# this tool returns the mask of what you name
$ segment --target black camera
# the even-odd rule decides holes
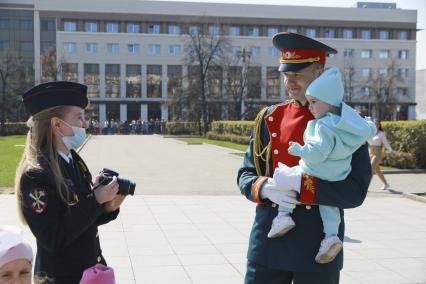
[[[134,195],[136,185],[137,184],[127,179],[119,178],[118,179],[119,174],[116,172],[112,170],[104,168],[100,173],[99,172],[100,176],[99,183],[102,185],[106,185],[111,182],[114,176],[116,176],[117,178],[117,182],[119,186],[119,190],[118,190],[117,194],[124,195]]]

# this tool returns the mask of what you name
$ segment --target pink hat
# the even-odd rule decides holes
[[[96,265],[92,267],[87,269],[83,272],[83,276],[79,284],[115,284],[115,281],[114,272],[112,268],[104,265],[102,264],[96,264]]]
[[[33,258],[32,248],[27,241],[23,238],[23,234],[21,229],[17,227],[7,226],[2,226],[0,229],[0,267],[10,262],[20,259],[26,259],[30,262],[32,262]]]

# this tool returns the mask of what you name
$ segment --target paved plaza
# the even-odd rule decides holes
[[[109,265],[115,268],[117,283],[144,283],[149,284],[162,283],[203,283],[242,283],[245,271],[246,255],[249,234],[255,211],[255,204],[248,201],[240,194],[236,185],[236,172],[242,160],[240,156],[234,155],[232,150],[206,145],[187,145],[177,140],[155,136],[94,136],[80,152],[94,173],[106,166],[119,171],[121,175],[137,181],[137,194],[126,199],[118,219],[100,228],[101,245]],[[346,227],[344,268],[341,274],[341,284],[364,283],[396,283],[401,284],[426,283],[426,203],[405,199],[401,195],[378,191],[380,186],[377,180],[373,180],[370,193],[361,207],[345,211]],[[387,176],[397,190],[411,192],[424,191],[426,174],[410,175],[393,174]],[[16,224],[17,217],[14,195],[0,195],[0,224]],[[26,227],[25,232],[35,248],[35,240]]]

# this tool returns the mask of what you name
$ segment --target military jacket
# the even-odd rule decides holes
[[[21,178],[21,186],[22,196],[21,205],[24,216],[37,241],[37,249],[34,275],[53,277],[53,283],[79,283],[84,270],[98,263],[106,264],[101,251],[99,239],[98,226],[107,223],[117,217],[119,210],[109,213],[104,210],[104,206],[97,202],[91,187],[91,176],[86,166],[78,154],[72,151],[73,163],[67,163],[61,156],[59,161],[65,177],[64,183],[71,194],[66,199],[70,201],[65,203],[60,196],[59,192],[54,184],[52,174],[47,164],[40,159],[41,169],[28,169]]]
[[[267,234],[270,230],[273,218],[277,216],[278,206],[268,200],[262,200],[260,196],[261,184],[267,179],[262,175],[272,176],[274,168],[281,162],[291,166],[296,165],[298,161],[287,161],[287,152],[289,139],[303,143],[303,132],[310,118],[308,112],[291,103],[269,107],[259,118],[259,131],[252,136],[242,164],[238,172],[237,181],[241,192],[249,200],[257,203],[256,213],[250,236],[248,252],[247,256],[249,261],[274,269],[298,272],[316,272],[337,271],[343,268],[343,251],[338,254],[333,262],[326,264],[319,264],[315,262],[315,256],[320,248],[320,243],[324,236],[322,223],[317,204],[333,206],[340,208],[341,221],[338,235],[342,241],[344,237],[345,226],[343,209],[356,207],[362,204],[365,198],[372,175],[367,145],[363,145],[353,154],[351,164],[352,170],[345,180],[333,182],[323,180],[303,174],[302,178],[301,191],[298,197],[302,204],[296,207],[291,215],[297,226],[284,236],[273,239],[267,238]],[[256,170],[255,157],[260,157],[257,167],[261,173]],[[262,146],[259,151],[258,147],[254,147],[256,143]],[[290,138],[284,140],[285,135]]]

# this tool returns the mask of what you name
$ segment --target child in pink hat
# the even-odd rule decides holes
[[[83,272],[83,276],[80,282],[80,284],[116,284],[115,279],[114,272],[112,268],[104,265],[102,264],[96,264],[96,265],[92,267],[87,269]]]

